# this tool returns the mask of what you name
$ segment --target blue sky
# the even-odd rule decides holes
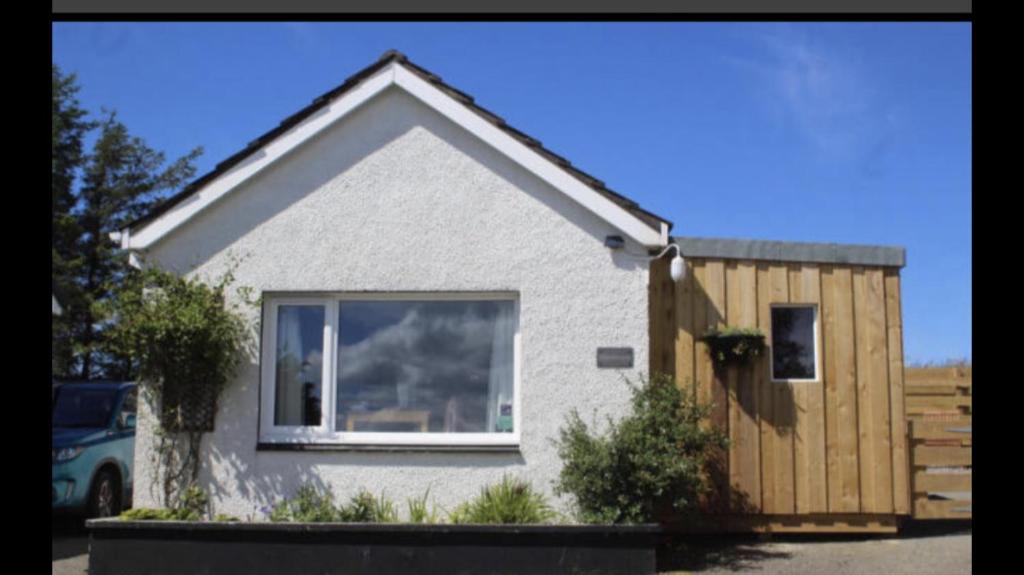
[[[81,101],[88,109],[113,108],[132,132],[174,158],[199,145],[206,151],[197,164],[201,174],[392,47],[399,50],[608,185],[676,223],[673,233],[683,235],[902,245],[909,251],[903,286],[906,358],[913,363],[972,357],[971,264],[971,24],[961,23],[58,23],[53,25],[53,59],[64,71],[79,75]]]

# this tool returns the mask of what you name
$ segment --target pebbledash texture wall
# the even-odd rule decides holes
[[[624,250],[610,250],[603,245],[605,237],[622,233],[407,93],[392,87],[152,246],[145,261],[191,276],[217,277],[234,265],[237,284],[266,291],[514,291],[520,296],[521,442],[518,452],[454,452],[258,451],[259,357],[248,356],[220,402],[215,431],[203,438],[200,480],[217,511],[245,517],[287,495],[305,481],[329,487],[343,500],[363,487],[403,502],[428,490],[437,504],[450,508],[507,473],[525,478],[549,493],[562,465],[551,441],[573,407],[587,418],[622,415],[628,408],[629,391],[622,376],[635,377],[648,366],[648,264],[643,247],[628,240]],[[159,506],[161,489],[153,480],[154,406],[142,405],[136,441],[135,506]],[[595,349],[605,346],[633,347],[635,354],[633,370],[598,369]],[[251,310],[258,326],[259,310]]]

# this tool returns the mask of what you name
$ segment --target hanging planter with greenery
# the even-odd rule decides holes
[[[228,304],[224,293],[233,279],[230,271],[212,285],[197,279],[187,279],[159,269],[151,268],[131,274],[112,302],[113,327],[109,344],[135,363],[141,389],[159,419],[156,473],[163,473],[158,479],[163,486],[165,506],[174,507],[178,495],[193,486],[198,477],[199,449],[202,433],[213,430],[218,398],[234,373],[246,344],[250,340],[244,316],[236,306]],[[247,290],[239,289],[243,301],[249,304]]]
[[[748,365],[762,355],[765,348],[764,334],[756,328],[743,328],[727,327],[722,329],[712,329],[705,333],[700,339],[707,344],[709,353],[716,365],[725,366],[737,366]]]

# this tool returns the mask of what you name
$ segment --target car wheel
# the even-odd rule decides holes
[[[117,479],[110,471],[100,471],[93,482],[89,499],[89,517],[93,518],[112,517],[120,514],[120,496],[118,492]]]

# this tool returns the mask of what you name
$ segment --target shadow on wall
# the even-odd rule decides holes
[[[366,488],[375,493],[380,492],[380,486],[367,483],[346,485],[340,484],[329,476],[358,477],[355,471],[376,468],[444,468],[446,476],[457,478],[460,469],[502,468],[526,465],[521,453],[361,452],[315,451],[257,451],[259,410],[258,395],[253,387],[258,385],[258,364],[251,358],[241,370],[221,403],[216,422],[217,432],[204,437],[201,453],[200,482],[213,501],[239,499],[247,500],[255,518],[259,519],[276,503],[286,497],[291,497],[299,486],[308,484],[325,491],[329,489],[339,497],[345,492]],[[420,493],[403,494],[399,498],[415,496]],[[332,470],[327,477],[322,471],[326,469]]]
[[[767,425],[774,434],[787,435],[793,433],[798,415],[791,384],[771,382],[771,345],[767,344],[762,356],[745,366],[721,366],[714,362],[701,340],[709,328],[726,326],[726,311],[714,302],[724,300],[725,283],[712,289],[721,290],[722,297],[714,298],[708,292],[709,275],[704,275],[704,283],[698,282],[691,263],[685,280],[677,285],[669,276],[667,259],[657,261],[657,269],[652,275],[652,317],[662,319],[661,326],[655,320],[655,328],[664,330],[655,337],[669,344],[652,351],[653,369],[673,373],[676,369],[676,353],[689,351],[675,349],[676,335],[673,331],[678,329],[689,335],[695,346],[694,357],[696,380],[682,373],[678,380],[690,382],[692,393],[713,403],[711,420],[721,431],[728,431],[730,440],[737,440],[736,431],[728,426],[737,409],[759,426],[757,433]],[[728,449],[714,452],[708,463],[708,477],[715,491],[705,499],[706,510],[746,514],[760,511],[743,490],[730,485]]]
[[[712,362],[704,345],[698,345],[695,354],[697,373],[701,374],[701,363],[711,363],[710,399],[716,403],[713,419],[726,422],[728,405],[728,386],[731,378],[735,378],[737,403],[748,417],[765,421],[778,432],[789,432],[794,428],[797,416],[791,384],[772,383],[770,370],[771,346],[767,341],[763,355],[749,366],[741,367],[721,367]],[[667,298],[672,298],[671,313],[667,323],[670,329],[679,329],[688,334],[697,345],[710,327],[727,326],[725,310],[718,307],[703,285],[697,281],[691,263],[687,267],[687,276],[680,285],[673,282],[668,273],[668,260],[664,258],[657,261],[659,272],[655,274],[658,282],[656,297],[661,297],[661,311],[668,307]],[[677,291],[689,289],[691,293],[690,321],[676,321],[681,298]],[[674,374],[676,349],[668,349],[664,356],[654,369]],[[675,341],[674,334],[663,334],[667,341]],[[771,394],[762,393],[765,389],[758,389],[758,380]],[[772,404],[768,407],[762,403],[769,396]]]

